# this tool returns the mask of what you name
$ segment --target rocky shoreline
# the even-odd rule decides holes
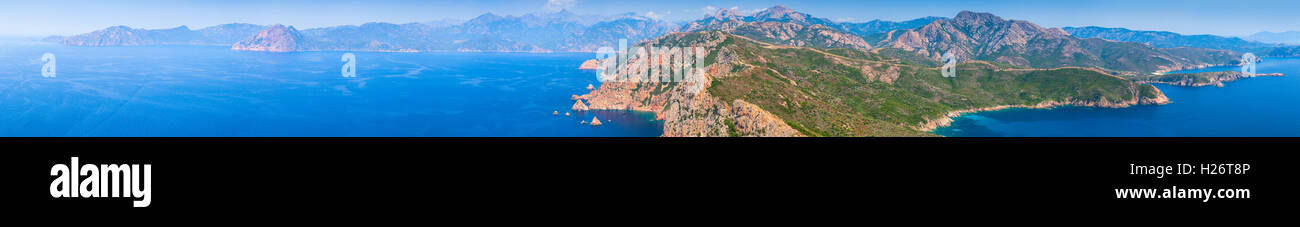
[[[687,94],[682,85],[665,85],[657,83],[607,82],[588,94],[574,97],[579,103],[586,101],[588,110],[628,110],[654,113],[657,120],[664,120],[662,137],[714,137],[737,136],[766,137],[787,137],[804,136],[777,116],[743,100],[736,100],[725,102],[705,92]],[[655,95],[652,91],[661,89],[668,90]]]
[[[1069,99],[1062,101],[1047,101],[1032,105],[1025,105],[1021,104],[1013,105],[1003,105],[950,111],[940,118],[930,119],[918,124],[916,129],[921,131],[930,132],[938,128],[950,126],[954,119],[963,115],[973,113],[1004,110],[1014,108],[1037,109],[1047,109],[1066,106],[1109,108],[1125,108],[1137,105],[1164,105],[1172,102],[1164,94],[1157,89],[1157,98],[1140,98],[1136,100],[1129,100],[1122,102],[1112,102],[1103,98],[1098,101],[1084,101]]]
[[[1202,64],[1198,65],[1181,67],[1159,67],[1162,69],[1152,72],[1154,74],[1165,74],[1170,72],[1188,70],[1192,70],[1209,68],[1213,67],[1236,66],[1238,64]]]
[[[1133,79],[1137,82],[1155,84],[1166,84],[1175,86],[1196,87],[1209,86],[1224,87],[1226,82],[1230,82],[1248,78],[1252,78],[1235,71],[1224,71],[1220,72],[1185,73],[1181,74],[1172,74],[1153,76],[1147,76],[1143,78]],[[1285,74],[1279,73],[1268,73],[1266,74],[1257,74],[1253,77],[1278,76],[1285,76]],[[1198,77],[1203,77],[1206,82],[1197,82]]]

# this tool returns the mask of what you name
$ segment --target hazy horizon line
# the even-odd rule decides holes
[[[249,24],[263,26],[271,26],[277,24],[288,26],[303,30],[327,28],[343,26],[360,26],[371,23],[406,24],[428,24],[433,22],[452,21],[451,26],[460,25],[483,15],[495,15],[509,17],[521,17],[531,15],[539,15],[552,14],[565,11],[581,16],[616,16],[629,14],[661,22],[679,25],[706,18],[710,15],[700,15],[691,19],[680,18],[674,19],[664,19],[651,17],[634,11],[601,14],[597,13],[582,13],[567,9],[552,11],[541,10],[517,14],[510,14],[498,13],[489,11],[468,17],[448,17],[430,20],[401,22],[383,21],[373,21],[358,23],[350,23],[330,25],[313,25],[309,27],[304,27],[292,24],[280,23],[255,23],[240,21],[236,21],[206,25],[201,24],[197,25],[183,24],[173,26],[155,27],[126,24],[111,25],[93,30],[77,32],[70,34],[17,34],[0,32],[0,37],[21,38],[42,38],[54,36],[61,36],[65,37],[79,35],[93,32],[116,26],[124,26],[134,29],[160,30],[184,27],[194,30],[230,24]],[[1043,26],[1049,28],[1082,27],[1120,28],[1137,31],[1171,32],[1183,35],[1209,35],[1233,38],[1244,38],[1251,35],[1262,33],[1275,33],[1298,32],[1298,30],[1283,29],[1279,30],[1264,30],[1243,34],[1232,35],[1209,33],[1186,33],[1165,29],[1147,29],[1117,26],[1091,25],[1070,25],[1068,26]],[[934,15],[914,17],[910,19],[894,20],[881,18],[865,19],[854,19],[819,17],[818,14],[798,9],[791,8],[798,12],[809,14],[813,17],[826,19],[838,23],[865,23],[875,21],[882,21],[899,22],[932,17],[951,19],[953,16],[938,16]],[[982,13],[989,13],[1001,17],[1005,20],[1020,20],[1039,24],[1039,22],[1032,20],[1002,17],[1000,13],[971,10],[961,10]],[[751,16],[759,12],[751,11],[741,11],[742,15]],[[718,11],[731,9],[736,11],[736,7],[730,8],[719,8]]]

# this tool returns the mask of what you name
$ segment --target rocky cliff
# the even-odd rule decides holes
[[[604,82],[598,89],[577,98],[588,101],[590,109],[615,110],[630,110],[654,112],[659,120],[665,120],[663,136],[672,137],[730,136],[798,136],[802,135],[776,116],[741,100],[730,102],[723,101],[705,91],[695,93],[689,92],[690,86],[707,86],[715,76],[723,76],[728,63],[711,63],[701,81],[690,83],[624,82]],[[729,37],[724,33],[676,33],[644,44],[651,46],[692,46],[717,47]],[[709,55],[715,56],[723,62],[730,58],[722,49],[710,48]],[[677,42],[689,35],[693,35],[689,42]],[[636,64],[637,60],[632,60],[629,65]]]

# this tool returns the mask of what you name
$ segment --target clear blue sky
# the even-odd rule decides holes
[[[582,14],[608,14],[630,12],[652,15],[670,21],[692,20],[701,17],[707,8],[735,8],[747,12],[780,4],[817,16],[838,20],[864,21],[873,19],[904,20],[927,16],[951,17],[961,10],[990,12],[1008,19],[1030,20],[1047,27],[1076,26],[1090,25],[1148,30],[1164,30],[1187,34],[1246,35],[1262,31],[1300,30],[1300,0],[1054,0],[844,0],[788,0],[784,1],[768,0],[646,0],[629,1],[607,0],[269,0],[5,0],[0,9],[0,36],[25,36],[68,35],[87,32],[117,25],[145,28],[167,28],[185,25],[195,29],[213,25],[235,22],[262,24],[280,23],[305,28],[374,22],[406,23],[448,19],[467,19],[488,12],[506,15],[518,15],[534,12],[554,11],[563,8]]]

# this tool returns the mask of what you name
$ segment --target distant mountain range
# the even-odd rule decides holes
[[[237,23],[232,23],[204,28],[199,30],[192,30],[185,26],[169,29],[150,30],[142,29],[135,29],[124,26],[116,26],[93,32],[69,37],[53,37],[44,39],[48,41],[56,41],[66,45],[79,46],[136,46],[159,45],[227,45],[249,37],[253,33],[266,29],[266,26]]]
[[[233,44],[232,49],[241,50],[275,52],[292,52],[301,50],[300,45],[306,40],[300,32],[294,28],[276,24],[244,40]]]
[[[769,43],[791,46],[802,46],[822,48],[849,48],[861,50],[869,50],[872,46],[859,36],[837,29],[840,25],[829,20],[794,11],[783,6],[776,6],[750,16],[742,15],[738,11],[725,9],[711,15],[703,19],[691,22],[685,25],[682,30],[691,32],[696,31],[723,31]]]
[[[917,28],[935,20],[946,19],[939,17],[928,17],[901,22],[877,20],[861,23],[846,22],[842,23],[796,11],[781,5],[778,5],[750,15],[744,15],[735,10],[723,9],[702,19],[687,23],[680,31],[719,30],[765,42],[785,45],[824,48],[850,48],[862,50],[872,49],[870,38],[878,37],[883,33],[894,30]]]
[[[839,23],[792,10],[783,6],[777,6],[751,16],[741,15],[735,10],[723,10],[698,21],[681,24],[673,24],[629,13],[612,15],[580,15],[567,11],[529,14],[522,16],[501,16],[489,13],[467,21],[443,20],[407,24],[369,23],[358,26],[350,25],[300,30],[293,28],[296,33],[272,32],[267,34],[296,34],[300,37],[280,37],[281,40],[296,40],[291,51],[347,50],[360,51],[444,51],[467,52],[550,52],[554,51],[593,52],[598,48],[616,46],[619,39],[627,39],[632,43],[659,37],[670,32],[702,30],[727,30],[763,40],[786,44],[827,48],[840,47],[868,49],[871,45],[862,38],[897,29],[915,28],[941,18],[931,17],[901,22],[878,20],[860,23]],[[192,31],[184,27],[157,30],[135,29],[124,26],[117,26],[72,37],[48,37],[43,40],[75,46],[128,46],[182,44],[211,45],[231,45],[243,41],[249,41],[233,49],[248,50],[288,50],[286,46],[273,47],[269,46],[253,47],[246,44],[258,43],[253,36],[264,33],[270,26],[243,24],[228,24]],[[264,40],[274,37],[260,37]]]
[[[677,25],[629,13],[605,16],[578,15],[568,11],[553,13],[528,14],[523,16],[500,16],[489,13],[459,24],[451,25],[446,21],[401,24],[381,23],[369,23],[358,26],[350,25],[300,30],[290,27],[281,28],[243,24],[228,24],[192,31],[185,27],[159,30],[134,29],[122,25],[71,37],[52,37],[44,39],[74,46],[134,46],[176,44],[223,45],[245,44],[233,48],[243,50],[277,50],[300,51],[339,50],[364,51],[448,51],[471,52],[543,52],[562,51],[593,52],[601,46],[615,46],[620,38],[633,42],[658,37],[675,30]],[[271,40],[293,40],[292,49],[285,42],[261,42]],[[248,44],[276,44],[281,46],[252,46]],[[296,35],[299,37],[276,37],[263,35]]]
[[[1265,56],[1293,56],[1297,48],[1214,36],[1187,36],[1165,32],[1132,31],[1127,29],[1088,27],[1058,29],[1041,27],[1029,21],[1006,20],[988,13],[962,12],[953,18],[929,17],[899,22],[877,20],[860,23],[843,23],[817,17],[778,5],[750,15],[727,9],[717,11],[699,20],[678,24],[673,24],[629,13],[603,16],[580,15],[567,11],[528,14],[521,16],[501,16],[489,13],[457,24],[448,20],[405,24],[371,23],[299,30],[291,26],[265,26],[246,24],[229,24],[194,30],[185,27],[157,30],[134,29],[120,26],[66,38],[52,37],[47,39],[75,46],[128,46],[173,44],[228,45],[237,50],[265,51],[423,51],[478,52],[593,52],[598,48],[616,46],[619,39],[627,39],[634,43],[660,37],[671,32],[722,31],[767,43],[827,49],[844,48],[876,52],[925,65],[934,65],[944,52],[953,51],[961,58],[1007,64],[1011,66],[1045,68],[1073,66],[1102,68],[1117,74],[1138,74],[1235,63],[1238,52],[1255,52]]]
[[[1294,52],[1295,47],[1282,44],[1251,41],[1240,38],[1209,35],[1182,35],[1177,33],[1160,31],[1142,31],[1119,28],[1087,27],[1067,27],[1063,29],[1075,36],[1083,38],[1098,38],[1115,41],[1143,43],[1161,48],[1167,48],[1188,47],[1227,50],[1243,53],[1250,52],[1269,57],[1285,57],[1300,56],[1300,52]]]
[[[1288,31],[1279,33],[1269,32],[1262,32],[1258,33],[1245,37],[1245,39],[1259,42],[1292,45],[1300,45],[1300,31]]]

